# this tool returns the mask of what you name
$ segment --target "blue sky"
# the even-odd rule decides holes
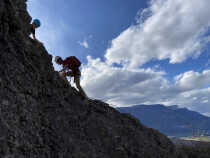
[[[56,54],[60,53],[64,56],[69,55],[77,55],[83,62],[83,63],[87,62],[86,57],[88,55],[95,57],[99,57],[103,59],[103,55],[109,44],[112,39],[118,36],[121,32],[127,28],[132,24],[136,22],[135,18],[138,11],[146,6],[146,3],[143,3],[138,0],[133,0],[131,3],[126,0],[116,0],[112,1],[102,0],[101,1],[95,0],[84,1],[80,0],[59,1],[53,0],[49,2],[48,0],[40,0],[36,1],[30,0],[28,3],[28,8],[29,12],[33,18],[39,18],[42,22],[42,27],[37,32],[49,29],[59,30],[60,36],[57,40],[59,42],[56,51],[54,47],[52,54]],[[87,40],[89,49],[85,49],[78,44],[79,40],[81,43]],[[52,45],[50,48],[46,48],[51,50]],[[45,40],[43,42],[47,44]],[[39,38],[43,38],[42,36]]]
[[[32,18],[39,18],[42,22],[42,26],[37,31],[37,36],[44,44],[49,53],[54,56],[59,55],[63,57],[74,55],[78,57],[83,63],[82,69],[82,78],[81,82],[88,95],[92,98],[96,98],[104,100],[114,106],[127,106],[137,104],[159,104],[172,105],[177,104],[181,107],[186,107],[210,116],[210,51],[209,47],[210,37],[210,2],[206,0],[199,1],[195,0],[186,0],[182,2],[181,0],[113,0],[92,0],[84,1],[80,0],[58,1],[54,0],[50,1],[44,0],[29,0],[27,3],[29,12]],[[59,68],[56,64],[54,69],[58,70]]]

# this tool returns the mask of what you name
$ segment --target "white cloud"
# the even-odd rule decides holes
[[[149,95],[151,89],[152,90],[160,89],[164,87],[163,83],[167,83],[167,81],[161,76],[165,74],[164,72],[156,72],[151,69],[135,69],[129,70],[131,69],[113,67],[108,65],[107,63],[103,62],[99,59],[93,59],[90,57],[88,57],[88,65],[84,66],[82,70],[82,75],[83,77],[82,84],[87,91],[90,96],[91,97],[103,99],[113,104],[116,103],[122,105],[122,104],[126,105],[133,103],[139,103],[140,100],[145,99],[145,95]],[[147,92],[148,94],[144,93]]]
[[[121,63],[130,67],[137,67],[153,59],[163,60],[164,59],[170,59],[170,63],[178,63],[183,61],[190,57],[198,57],[203,49],[209,41],[209,37],[203,36],[208,29],[210,25],[210,21],[209,17],[210,11],[210,0],[184,0],[186,1],[178,0],[150,0],[150,7],[146,9],[140,14],[139,23],[138,25],[132,26],[123,32],[116,38],[112,42],[111,47],[107,51],[105,55],[106,59],[108,63]]]
[[[179,75],[175,77],[175,81],[176,81],[175,87],[179,88],[185,91],[187,90],[187,91],[195,89],[199,89],[203,87],[209,86],[210,82],[210,70],[206,70],[201,73],[196,72],[192,71],[189,71]]]
[[[202,104],[203,103],[209,103],[209,101],[207,100],[203,100]]]
[[[209,13],[210,15],[210,2],[206,0],[199,1],[195,0],[150,0],[150,7],[138,13],[138,20],[139,24],[130,27],[124,31],[116,38],[112,42],[111,47],[107,49],[104,62],[99,59],[93,59],[88,56],[88,64],[84,66],[82,71],[83,77],[82,84],[90,97],[102,99],[113,105],[126,106],[136,104],[154,104],[159,103],[167,105],[172,105],[176,104],[185,107],[204,113],[210,110],[207,102],[210,98],[210,72],[209,68],[200,73],[192,70],[178,75],[174,79],[174,84],[165,78],[165,72],[161,71],[163,69],[157,65],[150,69],[138,68],[142,65],[153,59],[163,60],[164,59],[169,59],[171,63],[177,63],[182,62],[191,57],[196,58],[201,54],[202,50],[210,40],[210,37],[204,36],[210,24]],[[113,63],[121,64],[121,67],[113,67]]]
[[[121,106],[125,106],[137,104],[154,104],[159,103],[167,105],[171,105],[178,104],[176,105],[186,106],[191,109],[202,112],[210,111],[210,107],[208,106],[207,102],[210,98],[210,88],[206,88],[210,82],[210,70],[205,70],[200,73],[192,71],[186,72],[181,74],[174,78],[174,83],[169,82],[165,77],[165,72],[152,69],[144,69],[140,68],[136,69],[130,69],[123,67],[117,67],[111,66],[105,62],[101,61],[99,58],[95,59],[88,57],[88,64],[83,66],[82,73],[82,84],[87,93],[91,97],[101,99],[113,105]]]
[[[84,39],[82,43],[81,41],[78,42],[80,46],[81,46],[87,49],[88,48],[89,48],[88,42],[85,40]]]
[[[208,117],[210,117],[210,113],[206,112],[208,113],[204,113],[202,114]]]
[[[210,78],[209,76],[210,70],[206,70],[201,73],[191,71],[183,74],[179,75],[181,77],[175,77],[175,83],[173,84],[164,78],[165,72],[159,71],[159,72],[152,69],[130,69],[115,67],[111,66],[104,62],[99,59],[93,59],[90,57],[88,57],[88,65],[84,66],[82,70],[82,75],[83,77],[82,84],[86,90],[90,97],[99,98],[104,100],[112,104],[119,105],[128,105],[144,103],[144,104],[152,103],[150,104],[159,103],[163,103],[167,105],[174,104],[186,105],[190,105],[194,106],[198,103],[203,103],[203,100],[207,100],[210,99],[210,92],[208,88],[205,89],[206,84],[210,83]]]

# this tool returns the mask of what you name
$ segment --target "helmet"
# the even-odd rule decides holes
[[[57,63],[59,59],[63,59],[59,56],[56,56],[54,61]]]
[[[33,23],[37,25],[37,27],[40,27],[41,25],[41,23],[39,19],[35,19],[34,18]]]

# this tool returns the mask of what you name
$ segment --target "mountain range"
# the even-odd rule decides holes
[[[149,127],[157,129],[161,132],[169,136],[183,136],[202,135],[204,131],[207,135],[209,131],[210,133],[210,118],[203,115],[197,112],[189,110],[190,109],[185,108],[181,108],[180,109],[178,105],[169,106],[165,106],[160,104],[157,104],[153,105],[137,105],[129,107],[121,107],[117,108],[120,112],[125,113],[129,113],[134,116],[141,121],[141,122]]]

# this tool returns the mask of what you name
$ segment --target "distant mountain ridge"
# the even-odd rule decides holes
[[[209,131],[210,133],[210,117],[207,117],[197,112],[188,110],[187,108],[181,108],[180,109],[178,105],[168,106],[169,107],[160,104],[157,104],[153,105],[137,105],[130,107],[121,107],[117,108],[120,112],[125,113],[129,113],[137,118],[143,123],[149,127],[157,129],[165,134],[169,136],[187,136],[192,135],[196,133],[199,134],[197,129],[200,129],[200,133],[205,131]]]

